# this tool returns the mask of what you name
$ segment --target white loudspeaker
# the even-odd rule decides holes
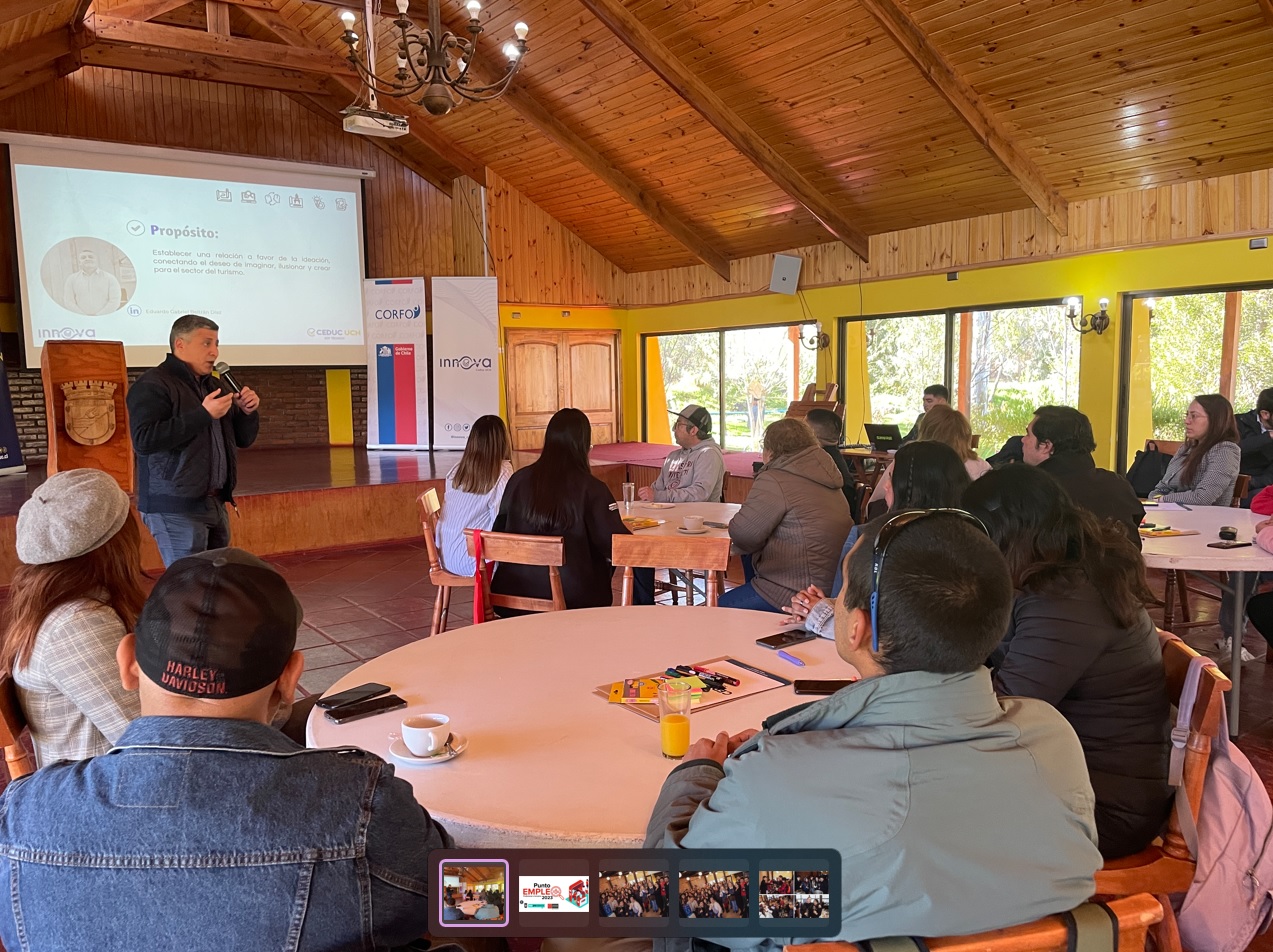
[[[770,291],[791,295],[796,294],[799,276],[802,264],[802,257],[775,254],[774,259],[770,287]]]

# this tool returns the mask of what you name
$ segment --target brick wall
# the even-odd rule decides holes
[[[251,367],[236,373],[239,381],[255,390],[261,397],[261,428],[256,447],[327,445],[328,438],[325,370],[321,368]],[[9,369],[8,374],[23,459],[29,462],[43,460],[47,454],[46,423],[42,383],[39,370]],[[367,377],[365,366],[351,371],[355,444],[366,445]],[[129,371],[130,386],[143,370]]]

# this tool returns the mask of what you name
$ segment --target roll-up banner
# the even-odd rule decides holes
[[[439,277],[432,279],[433,313],[434,449],[463,449],[471,426],[479,416],[499,413],[498,370],[498,302],[496,277]]]
[[[427,331],[425,305],[425,283],[423,278],[364,280],[364,322],[368,364],[368,427],[367,444],[369,449],[427,449],[429,443]]]
[[[0,363],[0,475],[18,474],[26,472],[21,453],[7,376],[4,366]]]

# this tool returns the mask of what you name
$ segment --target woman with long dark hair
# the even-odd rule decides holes
[[[1169,710],[1157,632],[1143,605],[1154,598],[1147,587],[1142,556],[1118,526],[1075,506],[1059,483],[1044,471],[1032,466],[1012,466],[983,475],[964,495],[964,507],[981,519],[1008,562],[1016,592],[1009,630],[989,661],[997,694],[1045,699],[1066,717],[1081,741],[1095,796],[1100,851],[1108,860],[1138,852],[1158,835],[1173,800],[1167,780],[1170,745]]]
[[[483,415],[472,426],[460,461],[447,476],[438,527],[438,543],[443,566],[447,571],[461,575],[472,575],[475,570],[475,561],[468,553],[464,529],[469,528],[490,530],[493,526],[506,485],[513,472],[511,461],[511,443],[504,421],[496,415]]]
[[[591,474],[588,458],[592,428],[586,414],[575,408],[563,408],[553,415],[547,426],[539,460],[513,474],[507,484],[493,529],[501,532],[564,537],[564,557],[560,572],[565,599],[569,608],[601,607],[613,604],[611,555],[611,536],[628,532],[618,512],[610,507],[615,500],[606,485]],[[493,593],[543,598],[552,597],[546,567],[500,563],[490,584]]]
[[[17,554],[22,563],[14,572],[0,647],[0,670],[13,678],[21,707],[29,724],[38,766],[59,760],[79,760],[106,753],[140,711],[136,693],[122,688],[115,653],[124,635],[132,629],[145,599],[140,556],[140,531],[127,496],[112,477],[96,469],[74,469],[55,474],[42,484],[22,507],[17,520]]]
[[[1186,438],[1171,460],[1163,477],[1150,494],[1150,498],[1189,505],[1210,506],[1231,506],[1241,458],[1236,420],[1230,402],[1220,394],[1197,395],[1187,410],[1184,423]]]

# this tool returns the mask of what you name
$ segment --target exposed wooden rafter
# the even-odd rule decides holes
[[[830,233],[843,242],[861,259],[867,260],[870,245],[866,234],[848,220],[829,198],[822,193],[739,117],[723,100],[680,61],[618,0],[580,0],[583,4],[677,93],[696,110],[763,173],[810,212]]]
[[[1273,26],[1273,0],[1258,0],[1258,4],[1263,14],[1268,25]]]
[[[98,0],[94,7],[97,13],[126,19],[149,20],[186,5],[192,0],[114,0],[114,2],[105,2]]]
[[[69,28],[38,36],[6,51],[4,65],[0,67],[0,99],[8,98],[74,71],[79,65],[75,40]]]
[[[230,36],[230,6],[222,0],[205,0],[205,11],[208,33],[224,37]]]
[[[932,86],[956,112],[974,135],[1013,178],[1060,235],[1068,234],[1068,203],[1017,145],[1007,130],[985,105],[977,94],[937,49],[918,25],[896,0],[858,0],[920,71]]]
[[[327,95],[326,81],[315,73],[237,62],[211,56],[186,53],[180,51],[139,47],[127,44],[90,42],[81,52],[82,62],[86,65],[156,74],[210,82],[226,83],[291,92]]]
[[[43,10],[53,5],[57,0],[5,0],[0,5],[0,25]],[[184,3],[190,0],[183,0]]]

